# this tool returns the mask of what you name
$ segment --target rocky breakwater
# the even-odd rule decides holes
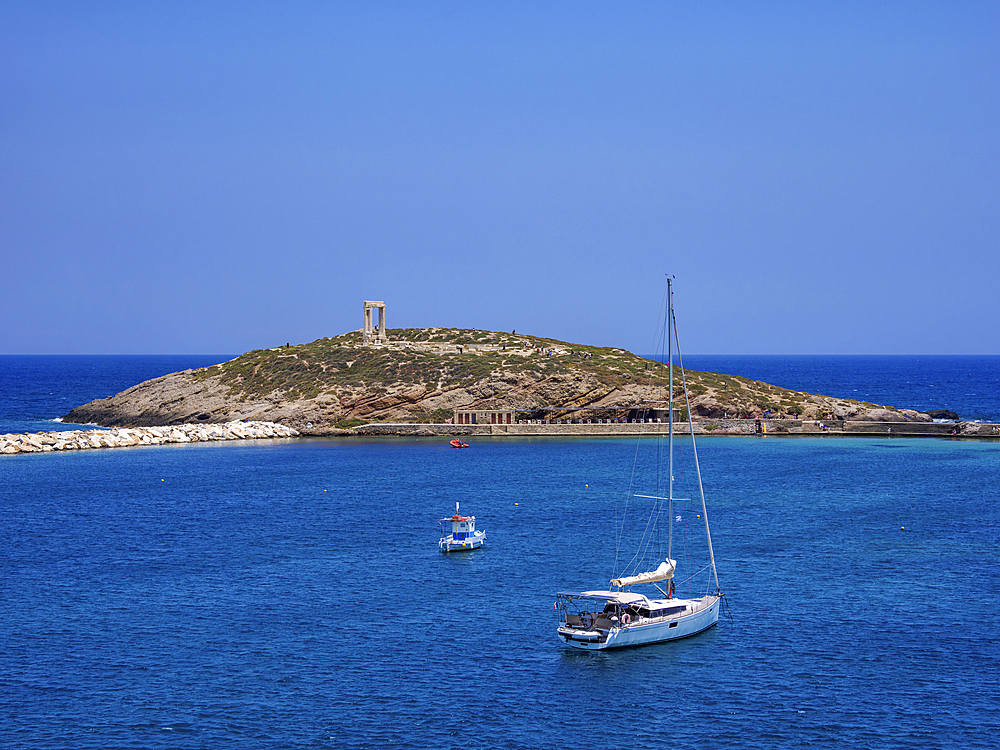
[[[195,424],[184,424],[162,427],[118,428],[107,430],[80,430],[0,435],[0,454],[10,454],[169,444],[215,441],[296,437],[299,433],[290,427],[270,422],[233,422],[203,425]]]

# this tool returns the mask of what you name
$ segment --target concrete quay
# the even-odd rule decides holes
[[[800,420],[721,420],[696,420],[694,427],[695,435],[736,435],[807,436],[934,437],[1000,438],[1000,425],[966,422],[965,423],[844,421],[838,420],[819,422]],[[375,423],[355,428],[353,432],[360,435],[469,437],[484,436],[613,436],[647,434],[666,434],[669,426],[661,422],[645,422],[617,423],[580,421],[559,423],[525,422],[510,424],[491,424],[469,425],[441,424]],[[688,422],[674,422],[675,435],[688,432]]]
[[[288,438],[303,436],[297,430],[277,423],[235,421],[222,424],[189,424],[155,427],[60,431],[0,435],[0,455],[213,441]],[[965,422],[953,423],[907,422],[805,422],[798,420],[712,420],[694,422],[695,434],[726,436],[734,435],[785,436],[936,437],[1000,439],[1000,425]],[[655,421],[622,423],[587,421],[551,423],[537,422],[506,424],[459,425],[447,424],[375,423],[348,430],[337,430],[336,435],[392,436],[401,437],[587,437],[667,434],[667,424]],[[686,422],[674,424],[675,434],[685,434],[689,428]]]

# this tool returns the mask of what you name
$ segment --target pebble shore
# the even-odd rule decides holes
[[[300,434],[292,428],[272,422],[254,422],[235,421],[221,424],[184,424],[171,426],[62,431],[0,435],[0,454],[10,454],[138,446],[213,441],[296,437]]]

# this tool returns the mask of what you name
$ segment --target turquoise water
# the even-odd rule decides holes
[[[997,577],[1000,543],[996,494],[1000,445],[944,440],[711,438],[699,442],[722,584],[733,615],[705,634],[681,642],[596,654],[567,649],[555,636],[554,592],[604,586],[613,562],[613,510],[635,450],[627,440],[480,440],[457,452],[434,440],[325,440],[174,446],[5,457],[0,463],[0,569],[5,615],[0,622],[0,730],[8,747],[543,747],[575,743],[760,747],[994,747],[1000,719]],[[457,500],[488,533],[487,547],[474,553],[443,555],[437,551],[438,520]]]

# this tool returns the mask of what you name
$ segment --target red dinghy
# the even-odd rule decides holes
[[[456,439],[457,440],[451,440],[450,443],[451,447],[456,448],[465,448],[469,447],[468,445]]]

